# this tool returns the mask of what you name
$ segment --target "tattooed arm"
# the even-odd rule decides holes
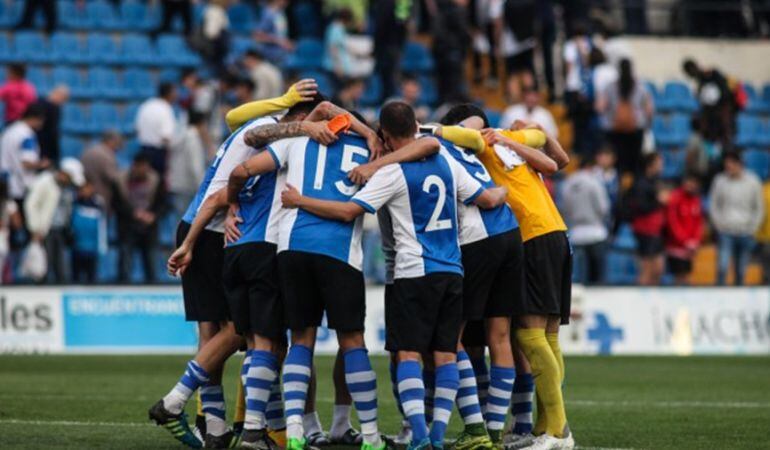
[[[301,136],[307,136],[325,145],[328,145],[337,140],[337,136],[328,129],[326,121],[317,122],[301,121],[294,121],[292,122],[282,122],[275,124],[270,124],[261,126],[248,130],[244,136],[244,142],[248,145],[258,149],[263,148],[273,142],[282,139]]]
[[[308,117],[311,117],[318,120],[324,119],[327,120],[339,115],[345,114],[349,115],[351,122],[351,130],[365,138],[368,146],[371,152],[371,159],[375,159],[384,153],[384,147],[376,132],[359,120],[354,116],[344,109],[328,101],[324,101],[315,108]]]

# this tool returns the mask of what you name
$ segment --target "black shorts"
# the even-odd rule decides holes
[[[365,316],[365,287],[363,273],[342,261],[323,255],[298,251],[284,251],[277,254],[279,277],[286,320],[289,329],[294,330],[320,326],[325,312],[329,328],[339,331],[363,331]]]
[[[487,345],[486,332],[486,324],[484,320],[474,320],[466,323],[461,339],[462,344],[465,348],[480,347],[484,347]]]
[[[524,292],[523,252],[519,228],[488,238],[461,247],[464,272],[463,297],[463,318],[468,321],[494,317],[511,317]]]
[[[278,282],[276,256],[276,245],[265,242],[252,242],[225,248],[224,253],[223,278],[225,293],[236,331],[240,334],[247,335],[256,334],[282,343],[286,343],[286,329]]]
[[[691,273],[693,267],[693,263],[691,259],[686,259],[673,256],[669,255],[667,258],[667,264],[669,272],[675,275],[686,275]]]
[[[401,279],[394,280],[390,314],[391,324],[387,337],[392,340],[386,344],[386,348],[424,353],[435,351],[456,353],[462,318],[462,276],[451,273],[433,273],[422,277]]]
[[[637,242],[637,255],[642,258],[650,258],[662,255],[664,251],[664,243],[663,238],[659,236],[643,235],[644,234],[635,233],[635,237]]]
[[[385,317],[385,350],[389,352],[396,352],[398,348],[392,347],[395,343],[394,333],[396,320],[393,316],[394,308],[395,306],[393,298],[394,294],[394,287],[393,283],[385,285],[384,295]]]
[[[561,324],[569,324],[571,304],[571,298],[572,254],[566,233],[561,230],[536,237],[523,243],[524,251],[526,287],[526,293],[523,304],[519,310],[522,314],[539,315],[556,315],[561,317]]]
[[[222,278],[222,271],[224,255],[224,234],[204,229],[197,240],[193,249],[193,260],[182,275],[182,282],[186,321],[200,322],[219,322],[230,320],[230,315],[225,296]],[[177,247],[181,244],[189,232],[190,224],[183,221],[179,224],[177,231]]]

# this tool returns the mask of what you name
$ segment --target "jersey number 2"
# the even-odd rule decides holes
[[[452,224],[450,219],[439,219],[440,216],[446,201],[446,187],[442,179],[435,175],[429,175],[424,181],[422,186],[423,192],[430,193],[432,187],[436,186],[438,190],[438,200],[432,213],[426,228],[426,232],[448,229],[452,229]]]

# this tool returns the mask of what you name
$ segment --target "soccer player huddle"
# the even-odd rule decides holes
[[[389,101],[381,109],[376,133],[361,118],[322,99],[313,80],[301,80],[282,97],[248,103],[230,111],[225,119],[233,132],[221,146],[178,229],[178,248],[168,260],[169,272],[181,275],[187,320],[198,322],[200,349],[172,390],[149,410],[149,417],[189,447],[302,450],[328,445],[357,445],[363,450],[380,450],[406,443],[408,449],[570,449],[575,446],[566,418],[562,393],[564,365],[558,339],[559,325],[569,322],[571,255],[565,226],[541,177],[567,165],[569,159],[557,141],[535,124],[516,122],[510,131],[490,128],[483,110],[471,104],[455,105],[438,124],[418,124],[409,104]],[[362,220],[365,213],[377,214],[387,268],[385,295],[386,349],[391,355],[390,380],[404,427],[394,441],[381,435],[378,426],[377,380],[364,341],[366,306],[362,259]],[[315,373],[313,357],[317,329],[324,318],[337,335],[339,350],[334,368],[335,404],[330,434],[324,433],[315,410]],[[235,422],[231,431],[225,420],[222,372],[226,359],[245,346]],[[455,441],[445,441],[446,429],[455,405],[465,425]],[[183,408],[197,390],[200,416],[195,430],[191,429]],[[356,409],[361,433],[350,426],[351,407]],[[536,389],[537,421],[531,420]],[[491,366],[487,369],[485,348],[489,349]]]

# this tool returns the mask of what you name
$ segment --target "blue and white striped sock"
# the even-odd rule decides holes
[[[533,400],[535,388],[532,373],[519,373],[514,382],[512,398],[512,413],[514,420],[513,434],[528,434],[532,432],[533,424]]]
[[[209,375],[196,361],[192,360],[187,363],[187,367],[183,375],[174,387],[163,399],[164,408],[172,414],[180,414],[184,408],[185,404],[197,389],[209,381]]]
[[[477,390],[479,402],[482,413],[486,418],[489,383],[489,374],[486,362],[486,357],[476,358],[471,360],[476,379]]]
[[[411,426],[412,432],[412,442],[417,445],[428,436],[428,429],[425,418],[425,391],[420,364],[416,361],[407,360],[399,363],[397,369],[397,375],[399,395],[404,412]]]
[[[425,390],[425,409],[426,423],[430,425],[433,421],[434,404],[435,386],[435,372],[430,369],[423,369],[422,374]]]
[[[380,435],[378,431],[377,414],[378,410],[377,403],[377,393],[376,374],[372,369],[367,350],[363,348],[350,349],[344,354],[345,376],[347,386],[356,408],[364,441],[376,447],[381,445]]]
[[[310,348],[302,345],[292,345],[287,355],[283,371],[283,382],[285,402],[287,429],[287,438],[303,439],[304,435],[303,418],[308,388],[310,380],[312,363],[312,352]]]
[[[266,411],[266,415],[267,425],[270,430],[282,430],[286,428],[286,422],[284,414],[284,407],[281,389],[280,377],[277,377],[272,387]]]
[[[487,409],[486,420],[487,418],[487,428],[491,431],[499,431],[503,430],[511,400],[511,395],[516,375],[515,368],[511,367],[503,367],[492,365],[490,372],[490,386],[488,394]]]
[[[398,388],[397,371],[397,364],[391,359],[389,366],[390,377],[392,390],[398,410],[404,420],[406,417],[403,408],[400,401]]]
[[[430,439],[434,449],[439,448],[443,448],[443,444],[447,426],[451,416],[459,386],[459,375],[457,363],[453,362],[436,367],[435,373],[436,379],[434,402],[434,407],[433,420],[430,432]]]
[[[251,364],[248,371],[246,387],[246,411],[244,425],[244,429],[253,430],[263,430],[266,426],[266,410],[272,387],[278,375],[278,362],[275,355],[267,351],[262,351],[254,350],[251,355]]]
[[[469,357],[465,351],[459,351],[457,355],[458,360],[457,364],[459,373],[459,388],[456,401],[458,409],[465,425],[480,424],[484,424],[484,418],[482,414],[477,391],[475,374],[471,363]]]
[[[248,372],[251,362],[251,357],[253,350],[249,349],[245,353],[244,360],[243,358],[240,375],[242,385],[244,388],[244,392],[245,394],[245,389],[247,382],[247,376]]]
[[[205,416],[206,424],[206,434],[210,434],[214,436],[222,436],[227,430],[224,393],[221,384],[216,385],[205,385],[200,388],[200,394],[202,410]]]

